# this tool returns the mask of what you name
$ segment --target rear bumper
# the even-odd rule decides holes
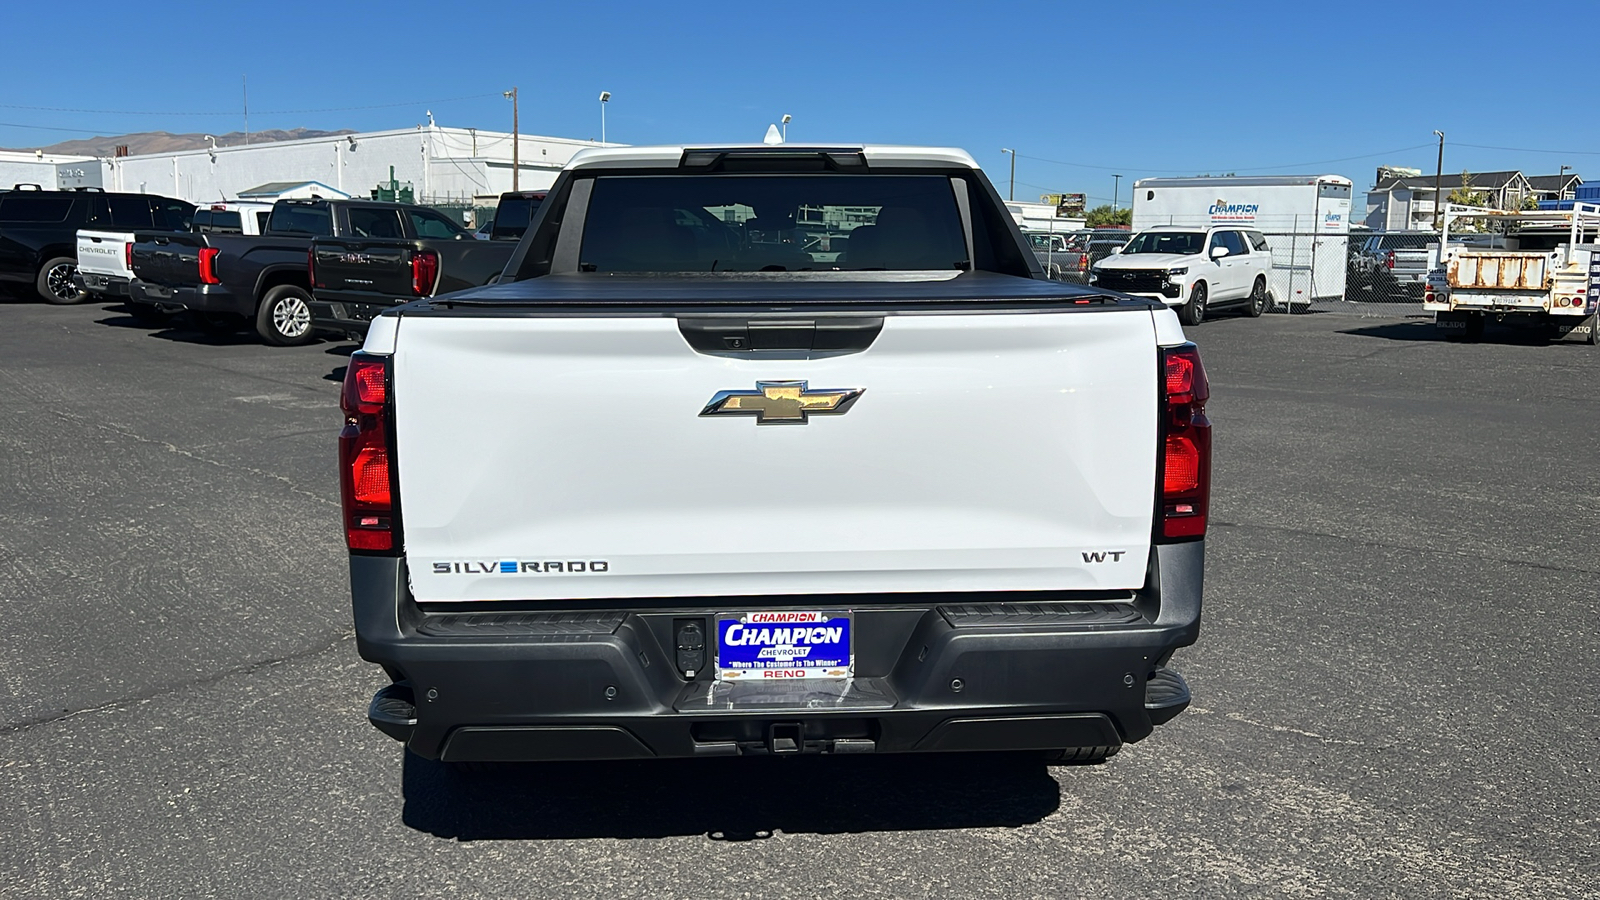
[[[196,285],[168,286],[145,282],[135,279],[128,296],[132,301],[171,308],[179,307],[198,312],[231,313],[248,316],[255,314],[254,298],[242,297],[230,291],[223,285]]]
[[[1056,749],[1112,746],[1141,739],[1188,705],[1188,688],[1166,664],[1173,651],[1198,637],[1204,544],[1159,546],[1146,587],[1123,600],[1055,601],[1028,595],[912,595],[865,598],[755,598],[738,601],[683,601],[626,609],[423,611],[409,601],[400,559],[352,556],[352,587],[358,648],[363,659],[383,665],[395,682],[372,699],[368,719],[423,757],[451,760],[549,760],[754,754]],[[675,625],[739,607],[753,609],[795,604],[855,610],[855,677],[851,682],[717,683],[703,667],[691,680],[680,669]]]
[[[103,295],[122,297],[128,296],[130,279],[120,276],[85,273],[80,269],[73,277],[73,284],[81,290]]]
[[[339,300],[326,300],[319,298],[309,303],[313,328],[317,330],[354,334],[365,334],[373,318],[397,304],[390,303],[375,303]]]

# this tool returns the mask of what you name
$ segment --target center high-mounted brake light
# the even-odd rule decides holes
[[[411,260],[412,276],[412,291],[415,296],[424,297],[433,295],[439,269],[439,258],[437,252],[430,250],[419,250],[414,253]]]
[[[1211,468],[1211,425],[1204,410],[1209,394],[1208,382],[1196,345],[1187,343],[1163,349],[1163,401],[1161,431],[1161,461],[1158,510],[1157,539],[1183,539],[1204,537],[1207,525]]]
[[[199,249],[198,260],[198,267],[199,279],[203,284],[216,285],[221,283],[216,270],[216,261],[220,249],[207,247]]]
[[[392,551],[396,549],[398,514],[395,502],[396,484],[390,442],[392,404],[388,358],[358,353],[351,355],[341,396],[344,424],[339,436],[342,506],[348,549],[368,551]]]

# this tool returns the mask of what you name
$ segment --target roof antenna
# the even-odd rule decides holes
[[[783,144],[784,140],[776,124],[770,124],[763,141],[764,144],[771,145]]]

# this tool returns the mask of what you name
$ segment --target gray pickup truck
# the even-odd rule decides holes
[[[1358,276],[1365,279],[1367,285],[1380,294],[1397,295],[1420,300],[1426,284],[1429,267],[1429,246],[1439,244],[1439,236],[1431,232],[1384,232],[1369,236],[1353,257],[1353,266]]]
[[[1163,302],[1048,279],[991,184],[965,151],[913,147],[743,145],[585,149],[561,173],[497,284],[401,304],[377,316],[346,370],[339,462],[357,649],[383,673],[366,712],[372,724],[422,757],[452,762],[1007,750],[1078,761],[1104,758],[1178,715],[1191,696],[1170,658],[1199,635],[1211,448],[1207,382],[1198,352]]]

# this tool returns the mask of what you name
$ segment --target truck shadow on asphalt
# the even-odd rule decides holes
[[[465,769],[407,754],[403,768],[404,823],[415,830],[458,840],[557,840],[587,838],[650,838],[697,835],[724,841],[764,840],[776,832],[821,834],[1019,826],[1039,822],[1059,808],[1060,788],[1047,767],[1034,756],[1011,754],[946,754],[845,757],[758,758],[482,765]]]
[[[1341,334],[1406,342],[1454,343],[1441,334],[1431,321],[1408,321],[1387,323],[1340,330]],[[1520,346],[1548,346],[1580,343],[1574,339],[1559,339],[1538,328],[1505,326],[1494,323],[1488,325],[1482,338],[1464,343],[1497,344]]]

